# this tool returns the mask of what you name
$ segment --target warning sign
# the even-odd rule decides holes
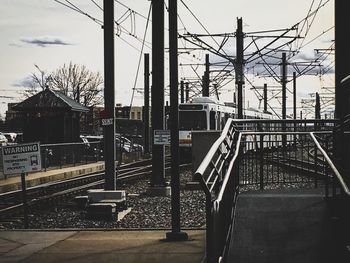
[[[3,164],[3,170],[4,174],[15,174],[19,173],[41,171],[41,165],[40,144],[36,142],[35,143],[23,144],[19,144],[7,146],[2,146]]]
[[[154,130],[154,144],[157,145],[169,145],[170,143],[170,130]]]

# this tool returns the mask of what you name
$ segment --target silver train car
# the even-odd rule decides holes
[[[228,118],[237,118],[237,111],[235,107],[218,101],[218,100],[208,97],[197,97],[186,103],[181,103],[179,106],[179,143],[180,149],[191,148],[192,144],[192,138],[191,133],[195,130],[222,130],[224,127]],[[274,115],[251,109],[246,109],[244,112],[244,119],[275,119]]]

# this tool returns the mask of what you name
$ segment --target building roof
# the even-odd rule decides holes
[[[47,88],[31,97],[30,97],[14,106],[13,109],[21,111],[28,110],[40,110],[38,109],[47,110],[60,110],[67,111],[84,112],[88,112],[89,110],[88,108],[82,105],[76,101],[63,94],[61,91],[53,90]]]

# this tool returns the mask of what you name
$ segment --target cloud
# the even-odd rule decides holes
[[[22,79],[18,80],[17,79],[14,83],[10,84],[15,87],[18,87],[31,88],[33,85],[32,77],[30,76],[28,76]]]
[[[13,42],[9,44],[9,46],[16,47],[23,47],[23,45],[18,42]]]
[[[26,44],[30,44],[42,47],[46,47],[54,45],[64,45],[62,46],[69,45],[73,45],[73,44],[68,42],[62,38],[50,36],[42,36],[40,37],[25,37],[20,39],[21,42]]]

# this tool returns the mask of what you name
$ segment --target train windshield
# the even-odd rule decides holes
[[[182,130],[206,130],[207,128],[206,112],[204,111],[179,111],[179,129]]]

